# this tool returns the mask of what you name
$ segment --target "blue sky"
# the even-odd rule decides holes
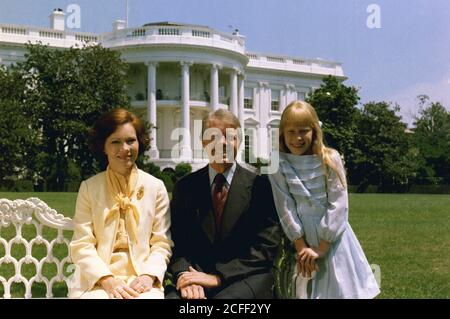
[[[318,57],[341,62],[348,79],[345,84],[360,87],[361,102],[386,100],[399,103],[402,109],[401,114],[406,122],[411,122],[411,115],[417,114],[417,102],[415,98],[418,94],[428,94],[433,101],[440,101],[450,111],[450,0],[249,0],[129,0],[129,27],[138,26],[148,22],[169,21],[206,25],[221,31],[230,32],[236,28],[245,36],[247,50],[252,51],[312,58]],[[81,9],[81,32],[104,32],[112,30],[112,22],[116,19],[125,18],[125,0],[0,0],[0,23],[19,24],[49,27],[49,14],[53,8],[59,7],[66,11],[69,4],[78,4]],[[366,11],[370,4],[377,4],[380,10],[380,28],[369,28],[366,22],[371,13]]]

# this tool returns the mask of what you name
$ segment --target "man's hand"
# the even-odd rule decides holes
[[[178,278],[177,283],[177,290],[181,290],[181,289],[191,285],[199,285],[205,288],[214,288],[220,286],[220,279],[218,276],[204,273],[205,272],[200,272],[196,270],[190,266],[189,271],[184,273]]]
[[[206,299],[206,298],[203,287],[199,285],[193,284],[180,289],[180,293],[182,298],[185,299]]]

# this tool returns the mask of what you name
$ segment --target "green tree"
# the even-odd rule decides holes
[[[355,159],[353,170],[349,172],[349,177],[355,184],[359,185],[359,191],[364,190],[367,185],[371,184],[378,185],[382,191],[405,191],[415,178],[417,169],[417,159],[418,155],[412,146],[412,138],[406,131],[407,126],[396,113],[400,110],[398,105],[393,106],[389,103],[385,102],[372,102],[364,105],[362,110],[358,114],[355,121],[358,137],[355,141],[355,147],[359,150],[358,155]]]
[[[192,166],[188,163],[180,163],[176,165],[174,175],[175,179],[174,183],[175,182],[184,176],[192,172]]]
[[[62,190],[69,173],[69,163],[73,160],[80,168],[80,177],[84,178],[96,172],[98,168],[87,142],[87,132],[99,115],[106,111],[119,106],[129,108],[129,102],[126,92],[126,85],[125,74],[128,66],[120,59],[120,53],[96,45],[92,45],[64,50],[56,50],[39,44],[35,45],[28,44],[24,62],[19,63],[12,68],[18,80],[24,81],[24,88],[19,100],[25,113],[31,120],[32,128],[41,134],[41,141],[38,154],[28,168],[37,173],[46,180],[49,190]]]
[[[424,184],[450,184],[450,113],[438,102],[430,102],[428,96],[424,95],[418,96],[420,109],[419,114],[416,118],[414,132],[414,142],[422,158],[419,174],[418,182]]]
[[[8,176],[21,174],[25,174],[25,167],[27,162],[34,157],[36,148],[38,141],[36,132],[30,130],[30,121],[22,111],[15,94],[21,86],[21,83],[16,83],[10,71],[4,67],[0,65],[0,142],[1,146],[0,159],[0,180]]]
[[[353,170],[354,162],[357,156],[358,150],[354,148],[356,127],[355,126],[355,117],[358,113],[357,105],[359,100],[358,89],[354,87],[349,87],[345,85],[335,77],[328,76],[323,79],[323,84],[308,96],[307,100],[315,109],[322,123],[322,129],[324,133],[324,138],[327,145],[334,148],[344,155],[347,169]]]

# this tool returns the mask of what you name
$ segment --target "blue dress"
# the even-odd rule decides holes
[[[276,173],[269,175],[278,214],[283,228],[287,236],[292,242],[303,236],[310,246],[318,246],[321,239],[325,240],[331,243],[330,249],[324,257],[317,260],[319,268],[315,276],[310,282],[308,298],[374,298],[380,291],[370,266],[358,241],[348,221],[348,196],[346,187],[342,186],[336,173],[330,169],[327,177],[323,168],[321,159],[315,155],[305,155],[301,156],[280,152],[280,168]],[[334,151],[332,159],[339,171],[344,172],[343,164],[338,153]]]

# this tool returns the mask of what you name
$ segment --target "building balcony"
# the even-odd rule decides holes
[[[42,42],[43,44],[55,47],[69,48],[73,46],[81,46],[89,42],[94,44],[98,43],[100,37],[97,34],[66,31],[61,31],[48,28],[43,28],[26,26],[5,24],[0,24],[0,43],[21,44]]]
[[[244,37],[237,35],[232,35],[214,30],[208,27],[202,26],[167,23],[155,24],[149,24],[142,27],[116,30],[108,33],[99,34],[75,32],[65,30],[63,31],[48,28],[44,28],[7,24],[0,24],[0,42],[18,44],[35,43],[40,41],[44,44],[54,47],[61,47],[68,48],[76,45],[80,46],[88,42],[95,44],[99,43],[106,47],[111,48],[148,45],[174,45],[207,47],[230,51],[237,53],[245,57],[245,50]]]
[[[160,100],[156,100],[156,103],[157,107],[181,107],[183,102],[179,99],[162,99]],[[190,107],[210,108],[210,102],[208,101],[199,100],[191,99],[189,102]],[[148,107],[148,101],[146,100],[131,100],[131,106],[137,108],[144,108]],[[223,101],[219,101],[219,107],[228,109],[229,108],[229,104]]]
[[[333,62],[320,59],[301,59],[297,57],[293,57],[273,55],[258,53],[247,52],[246,54],[249,59],[249,62],[246,67],[248,69],[256,68],[257,69],[270,69],[278,71],[297,72],[321,75],[332,75],[338,77],[345,78],[341,63]]]
[[[169,45],[196,46],[214,48],[223,50],[232,51],[241,55],[245,55],[244,37],[237,35],[232,35],[224,33],[202,26],[178,24],[163,22],[165,23],[156,23],[144,25],[143,27],[122,29],[101,35],[101,42],[104,47],[124,47],[148,45]]]

